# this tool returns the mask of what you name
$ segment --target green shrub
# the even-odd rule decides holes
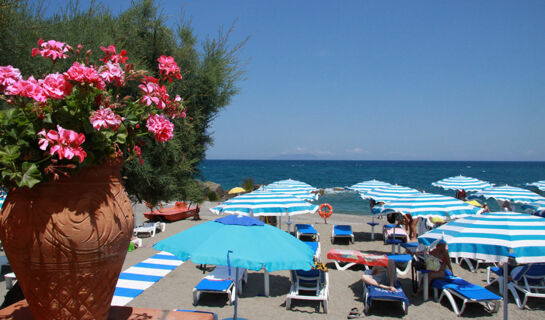
[[[248,192],[252,192],[254,189],[254,181],[251,177],[247,177],[242,183],[242,187]]]
[[[214,191],[210,190],[208,193],[208,200],[211,201],[216,201],[218,200],[218,196],[217,195]]]

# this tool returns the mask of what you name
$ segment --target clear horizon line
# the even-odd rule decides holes
[[[380,160],[374,159],[369,159],[365,160],[361,159],[283,159],[265,158],[261,158],[251,159],[247,158],[243,159],[239,158],[205,158],[204,161],[211,160],[220,160],[243,161],[378,161],[388,161],[411,162],[545,162],[545,160],[426,160],[422,159],[418,160],[411,160],[389,159],[384,159]]]

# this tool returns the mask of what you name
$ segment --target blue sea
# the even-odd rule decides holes
[[[244,179],[252,178],[255,184],[267,184],[275,181],[289,178],[305,182],[315,187],[325,189],[325,195],[315,203],[330,203],[336,212],[351,214],[370,214],[369,204],[353,192],[335,191],[336,186],[342,188],[367,180],[374,179],[410,187],[431,193],[437,193],[454,196],[455,192],[431,186],[431,183],[444,178],[457,175],[462,175],[476,178],[500,185],[508,184],[514,186],[526,188],[526,183],[545,180],[545,162],[505,162],[461,161],[360,161],[268,160],[206,160],[200,166],[202,179],[220,184],[226,191],[237,186],[241,186]],[[497,209],[495,202],[488,201],[492,210]]]

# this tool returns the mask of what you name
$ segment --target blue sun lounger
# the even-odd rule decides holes
[[[376,300],[388,301],[397,302],[401,302],[403,309],[404,313],[407,314],[409,305],[409,300],[404,292],[400,282],[396,279],[395,288],[398,290],[393,291],[381,288],[364,283],[363,284],[364,294],[363,292],[364,311],[367,315],[372,305],[372,302]]]
[[[231,277],[229,278],[228,268],[225,266],[216,266],[216,268],[207,276],[202,279],[193,290],[193,305],[197,305],[200,298],[201,293],[205,292],[208,293],[222,293],[227,294],[229,304],[233,304],[235,297],[234,290],[238,290],[240,294],[242,291],[242,282],[247,282],[247,270],[239,268],[239,281],[238,285],[235,285],[235,268],[231,268]]]
[[[443,297],[447,297],[450,302],[454,312],[459,316],[463,313],[468,302],[476,303],[480,303],[484,305],[486,310],[492,313],[498,312],[502,299],[503,298],[481,286],[473,284],[459,277],[447,276],[443,278],[434,280],[431,285],[434,290],[434,297],[437,302],[441,301]],[[462,300],[462,306],[459,308],[454,296]],[[442,294],[438,297],[439,290]]]
[[[320,236],[317,230],[310,224],[296,224],[295,226],[296,236],[299,240],[301,236],[308,236],[312,237],[315,241],[319,241]]]
[[[331,239],[331,243],[333,244],[336,238],[348,238],[351,243],[354,243],[354,235],[352,231],[352,229],[350,225],[333,225],[332,230]]]
[[[313,250],[314,254],[314,259],[319,262],[320,260],[321,249],[320,244],[319,242],[309,241],[302,241],[306,244]]]

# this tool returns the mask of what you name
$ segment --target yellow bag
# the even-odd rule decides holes
[[[441,260],[438,258],[432,255],[428,255],[425,260],[426,268],[427,270],[434,271],[439,271],[441,266]]]

